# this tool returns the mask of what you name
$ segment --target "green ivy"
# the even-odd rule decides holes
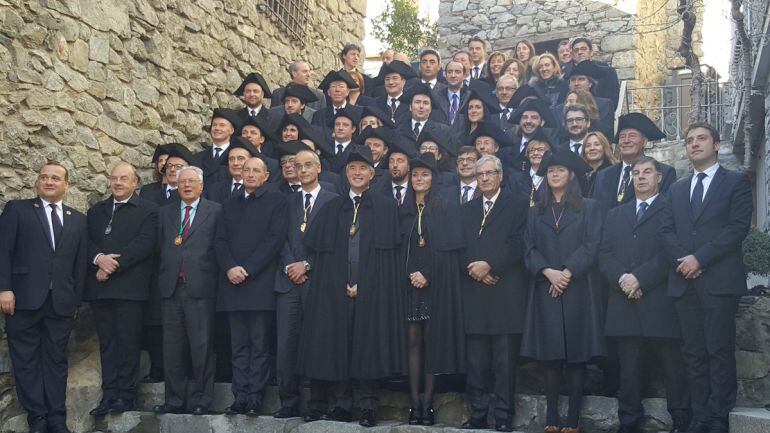
[[[412,59],[416,58],[418,53],[418,47],[436,47],[438,39],[438,24],[426,18],[420,18],[418,14],[419,10],[417,0],[390,0],[381,14],[371,20],[373,36],[397,52],[402,52]]]
[[[770,275],[770,234],[760,231],[755,228],[752,228],[743,243],[743,247],[744,259],[747,270],[747,272],[762,275]]]

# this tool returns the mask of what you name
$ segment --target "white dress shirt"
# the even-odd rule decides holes
[[[302,202],[304,207],[304,205],[305,195],[309,193],[310,195],[311,193],[310,203],[310,207],[314,206],[314,204],[321,189],[321,187],[319,183],[313,190],[309,191],[309,192],[304,190],[304,188],[299,191],[302,193]]]
[[[396,187],[401,187],[401,197],[400,204],[403,203],[404,198],[407,190],[408,188],[408,182],[409,181],[405,182],[401,185],[394,183],[396,182],[391,182],[391,188],[394,199],[396,198]]]
[[[652,205],[655,200],[658,196],[657,192],[655,195],[645,200],[636,199],[636,213],[638,214],[640,207],[641,203],[647,203],[647,209],[649,209]]]
[[[228,148],[230,144],[229,142],[222,145],[218,146],[215,144],[212,145],[212,157],[216,157],[217,155],[216,149],[218,148],[222,150],[219,154],[220,156],[224,154],[224,153]]]
[[[533,186],[534,184],[535,189],[538,189],[544,179],[544,177],[537,175],[537,172],[531,168],[530,168],[529,172],[532,180]]]
[[[40,198],[43,205],[44,212],[47,218],[50,238],[53,242],[54,238],[54,233],[51,216],[51,209],[49,206],[51,203],[42,198]],[[56,207],[56,211],[63,228],[64,224],[63,201],[59,200],[58,202],[54,203]]]
[[[260,112],[262,108],[262,106],[261,104],[255,108],[247,107],[250,116],[257,116]]]
[[[500,187],[497,192],[493,197],[488,199],[485,197],[483,197],[483,208],[484,212],[486,212],[490,210],[494,205],[500,194],[501,190]],[[487,204],[488,201],[491,201],[491,206],[488,207]]]
[[[583,145],[582,141],[578,141],[571,139],[570,138],[569,146],[569,150],[574,152],[579,155],[580,155]],[[577,152],[575,152],[574,145],[577,143],[579,143],[579,148],[578,146]]]
[[[461,179],[460,184],[460,199],[462,199],[464,192],[466,186],[470,187],[470,189],[468,189],[468,198],[469,202],[472,199],[476,189],[477,189],[478,184],[476,180],[468,184],[464,183]]]
[[[623,182],[624,172],[626,167],[632,166],[624,161],[623,160],[620,172],[620,174],[616,190],[616,191],[619,195],[621,191],[621,186]],[[629,183],[627,184],[631,185],[632,183],[632,173],[629,173]]]
[[[711,166],[702,172],[706,174],[706,177],[702,180],[703,188],[703,193],[702,202],[705,198],[709,187],[717,171],[720,166],[719,163],[716,163]],[[691,201],[694,189],[697,184],[698,176],[699,171],[695,171],[692,176],[690,188],[690,195]]]

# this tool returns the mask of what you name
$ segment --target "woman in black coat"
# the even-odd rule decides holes
[[[586,162],[591,166],[591,171],[586,174],[586,184],[585,197],[592,198],[594,190],[596,177],[597,173],[603,169],[617,164],[618,160],[613,153],[609,141],[603,133],[595,131],[587,134],[584,139],[584,144],[581,148],[581,155]]]
[[[448,202],[437,192],[433,192],[433,180],[439,174],[433,153],[426,153],[411,161],[411,179],[410,186],[414,191],[413,200],[406,201],[399,209],[402,235],[402,263],[405,268],[405,289],[410,395],[409,425],[433,425],[435,417],[432,401],[436,374],[456,374],[464,371],[465,339],[460,298],[461,253],[464,243],[460,224],[459,207]],[[424,372],[424,393],[422,405],[419,398],[420,379]]]
[[[531,138],[526,147],[526,153],[530,166],[530,170],[522,172],[511,170],[511,176],[514,176],[519,185],[519,190],[528,195],[529,201],[529,206],[533,207],[542,200],[545,187],[545,181],[544,177],[538,174],[539,169],[546,154],[551,152],[551,145],[544,133],[540,132],[535,136]]]
[[[525,263],[532,276],[521,350],[521,355],[539,361],[545,376],[547,404],[546,433],[577,433],[583,387],[585,365],[593,359],[605,355],[602,297],[596,263],[602,228],[602,213],[598,204],[592,200],[582,198],[578,178],[591,168],[574,152],[561,152],[547,156],[537,174],[547,177],[543,200],[530,210],[525,233]],[[567,387],[569,394],[569,410],[566,424],[561,429],[558,411],[558,399],[562,381],[562,370],[566,365]]]

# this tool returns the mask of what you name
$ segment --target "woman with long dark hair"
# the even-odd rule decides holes
[[[578,178],[591,169],[576,153],[566,151],[552,154],[545,158],[538,171],[539,175],[547,177],[543,200],[530,209],[525,234],[525,263],[532,276],[520,355],[539,361],[544,375],[547,401],[546,433],[577,433],[586,363],[605,355],[602,296],[596,264],[602,229],[602,213],[596,201],[582,198]],[[561,423],[558,412],[559,392],[565,379],[564,370],[566,370],[566,386],[569,396],[569,407],[566,422]]]
[[[433,401],[435,374],[456,374],[464,371],[465,344],[460,297],[460,253],[464,243],[460,226],[459,207],[444,199],[434,188],[434,180],[439,174],[433,154],[428,152],[411,161],[410,188],[414,190],[413,200],[405,201],[400,210],[403,258],[406,274],[405,288],[410,398],[409,425],[433,425],[435,421]],[[419,395],[421,379],[424,385],[423,400]]]
[[[489,121],[496,115],[502,111],[497,100],[487,89],[481,88],[472,80],[469,89],[469,93],[467,101],[461,106],[459,111],[462,115],[458,133],[462,134],[461,139],[461,143],[467,143],[469,138],[481,122]]]

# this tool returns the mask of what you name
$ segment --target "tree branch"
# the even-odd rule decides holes
[[[689,123],[702,122],[705,118],[705,111],[702,106],[704,86],[704,76],[702,72],[699,58],[695,52],[693,46],[693,40],[692,35],[696,25],[697,19],[695,11],[695,0],[679,0],[677,11],[683,23],[682,35],[680,45],[677,51],[682,57],[690,70],[692,75],[692,83],[690,89],[690,98],[692,106],[690,112],[689,119]]]
[[[741,91],[741,98],[743,102],[742,109],[744,144],[743,170],[748,170],[751,164],[752,148],[751,142],[755,123],[752,117],[751,103],[752,59],[752,44],[746,29],[745,16],[741,10],[742,4],[742,0],[731,0],[731,15],[736,27],[737,35],[741,45],[741,50],[742,76],[740,80],[736,79],[735,82],[740,85],[740,89],[736,88],[736,91]]]

